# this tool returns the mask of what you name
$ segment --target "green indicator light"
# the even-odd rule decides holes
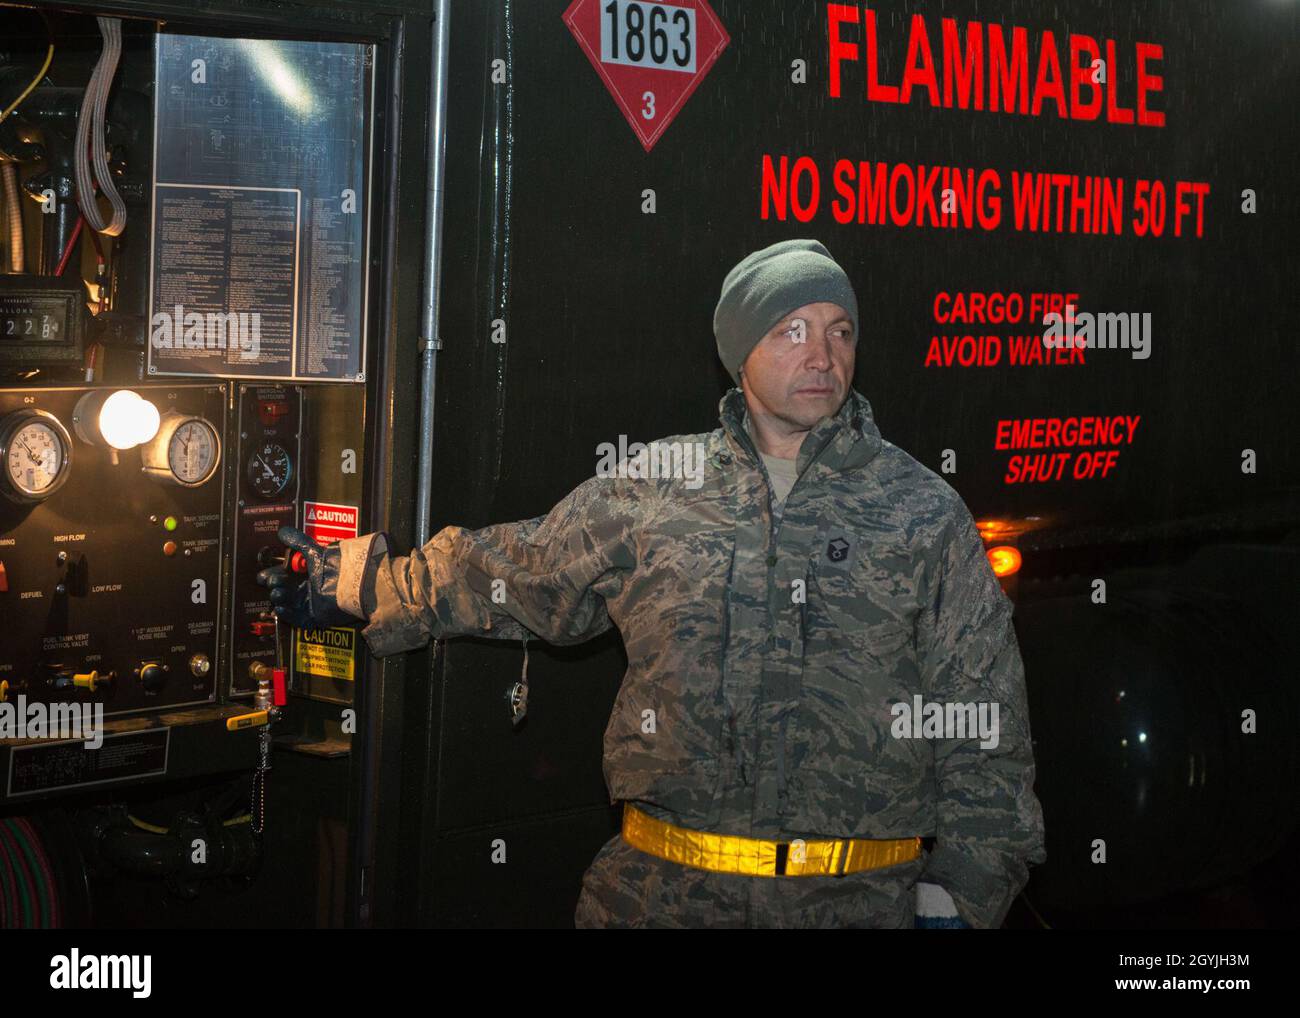
[[[163,522],[164,528],[168,531],[176,531],[178,524],[178,520],[173,516],[167,516]]]

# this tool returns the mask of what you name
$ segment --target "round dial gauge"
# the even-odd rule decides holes
[[[293,469],[290,455],[284,447],[274,442],[268,442],[254,448],[248,463],[248,476],[251,487],[257,495],[265,499],[274,499],[283,494],[290,484]]]
[[[5,495],[18,502],[38,502],[50,496],[64,484],[70,475],[71,441],[67,431],[57,419],[47,412],[36,410],[22,410],[11,414],[0,423],[0,457],[3,461],[2,488]]]
[[[163,414],[157,434],[148,444],[141,446],[143,472],[156,481],[192,488],[204,484],[216,474],[221,458],[221,444],[218,429],[203,417],[170,410]]]
[[[212,425],[200,418],[191,418],[180,424],[172,435],[168,445],[168,465],[172,473],[180,483],[191,486],[201,484],[212,476],[219,462],[220,444],[218,436]]]

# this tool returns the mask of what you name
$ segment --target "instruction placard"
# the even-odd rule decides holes
[[[336,41],[236,39],[159,32],[156,41],[148,374],[364,382],[369,234],[369,178],[372,144],[373,48],[365,44]]]

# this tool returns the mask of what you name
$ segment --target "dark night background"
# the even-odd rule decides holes
[[[863,61],[843,64],[844,97],[828,99],[825,3],[715,3],[731,42],[649,154],[645,152],[561,18],[565,2],[456,8],[450,130],[434,523],[473,526],[542,514],[590,473],[598,443],[712,429],[728,379],[716,358],[710,320],[724,273],[749,251],[787,237],[817,237],[847,269],[859,295],[862,328],[855,385],[871,400],[884,435],[937,470],[942,449],[955,449],[959,471],[949,478],[979,518],[1042,517],[1042,528],[1023,535],[1018,621],[1030,685],[1050,859],[1038,908],[1101,906],[1101,913],[1061,915],[1060,924],[1269,924],[1296,904],[1286,865],[1268,879],[1248,875],[1249,864],[1274,853],[1295,818],[1294,670],[1296,511],[1295,344],[1284,328],[1295,310],[1295,6],[1287,4],[878,4],[882,83],[900,81],[911,12],[923,13],[938,63],[941,16],[1027,27],[1032,84],[1039,31],[1051,29],[1063,58],[1069,31],[1117,41],[1119,102],[1133,106],[1134,42],[1161,43],[1163,129],[929,107],[924,95],[905,106],[866,102]],[[560,922],[588,855],[612,832],[602,802],[598,739],[624,664],[616,640],[531,656],[528,733],[512,734],[498,695],[518,677],[520,647],[458,640],[446,648],[438,854],[451,868],[478,867],[484,830],[508,830],[538,851],[555,852],[558,832],[573,831],[572,882],[520,880],[489,906],[477,882],[436,881],[439,914],[467,922],[507,923],[543,894]],[[1089,351],[1086,367],[923,368],[935,291],[1079,291],[1084,310],[1150,311],[1155,339],[1148,361],[1119,350]],[[1126,177],[1126,220],[1136,177],[1210,182],[1204,238],[1017,234],[1010,224],[1011,169]],[[996,168],[1003,176],[1004,226],[992,232],[836,224],[829,213],[830,168],[840,159]],[[1105,480],[1003,485],[1006,454],[992,450],[997,418],[1141,413],[1136,441]],[[822,172],[821,210],[810,223],[759,219],[763,154],[814,157]],[[1248,688],[1270,728],[1251,753],[1235,748],[1236,702]],[[1115,754],[1109,736],[1150,724],[1161,744],[1139,759]],[[1084,619],[1089,578],[1108,577],[1111,603]],[[1155,903],[1171,882],[1219,884],[1218,891]],[[1203,575],[1180,573],[1198,550],[1240,544],[1249,552],[1215,552]],[[1112,858],[1101,877],[1087,860],[1091,837],[1107,837]],[[1211,770],[1209,787],[1183,788],[1188,758]],[[490,84],[489,65],[506,59],[510,85]],[[1257,450],[1259,473],[1241,474],[1241,449]],[[1242,189],[1257,191],[1258,214],[1240,213]],[[794,59],[808,62],[808,84],[790,84]],[[507,321],[507,344],[488,341],[494,318]],[[657,213],[641,213],[642,189],[656,191]],[[1196,590],[1226,595],[1227,606],[1205,601]],[[1019,906],[1009,923],[1036,924]],[[1219,843],[1234,829],[1249,845]]]

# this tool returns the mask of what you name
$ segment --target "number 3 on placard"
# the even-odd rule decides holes
[[[649,120],[653,119],[655,115],[655,94],[651,91],[647,91],[643,93],[643,102],[646,104],[641,111],[644,119]]]

